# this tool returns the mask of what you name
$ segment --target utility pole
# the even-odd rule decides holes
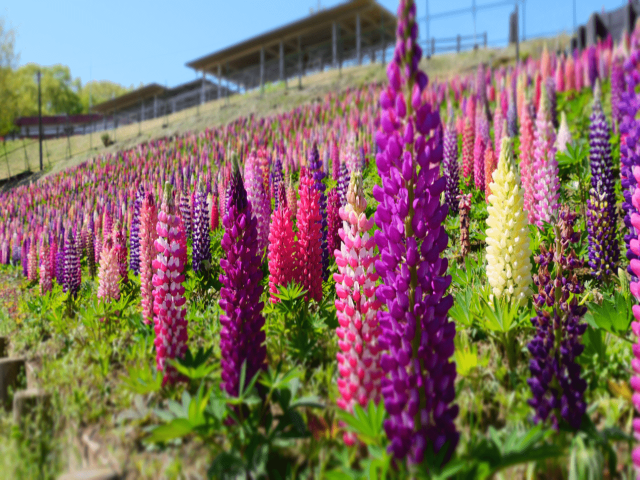
[[[39,70],[37,74],[38,82],[38,101],[39,123],[39,153],[40,171],[44,170],[43,169],[43,151],[42,147],[43,135],[42,119],[41,98],[41,71]]]

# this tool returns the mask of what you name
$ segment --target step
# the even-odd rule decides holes
[[[8,343],[9,345],[8,337],[0,336],[0,358],[4,358],[7,357],[8,353]]]
[[[116,472],[109,468],[97,468],[93,469],[87,469],[61,475],[57,480],[119,480],[120,476]]]
[[[18,425],[23,425],[27,417],[32,419],[38,408],[42,409],[42,418],[47,421],[51,421],[51,395],[43,390],[33,388],[31,389],[17,391],[14,396],[13,403],[13,414],[14,422]]]
[[[0,405],[4,405],[5,410],[9,411],[12,406],[10,395],[11,390],[14,392],[26,386],[25,358],[21,357],[15,358],[6,358],[0,359]]]

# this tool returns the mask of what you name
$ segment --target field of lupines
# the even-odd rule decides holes
[[[388,82],[335,94],[285,114],[262,119],[248,118],[202,133],[154,141],[111,157],[101,157],[0,196],[0,253],[3,305],[0,332],[9,336],[12,354],[33,358],[36,385],[51,394],[51,401],[25,423],[0,414],[0,467],[12,478],[48,478],[86,464],[106,464],[127,478],[449,478],[632,479],[640,466],[640,449],[634,451],[640,420],[633,417],[640,404],[640,120],[635,118],[640,106],[640,29],[616,46],[609,39],[582,52],[549,53],[506,67],[480,66],[472,75],[431,82],[421,68],[413,1],[400,0],[395,56],[387,68]],[[82,445],[103,443],[109,455],[91,459],[81,453]]]

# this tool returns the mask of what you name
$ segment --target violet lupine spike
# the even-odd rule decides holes
[[[309,160],[309,172],[312,176],[314,180],[316,188],[320,194],[319,204],[321,217],[321,224],[322,240],[321,244],[322,252],[322,279],[327,281],[329,273],[329,252],[327,244],[327,200],[325,192],[326,188],[322,180],[326,177],[324,172],[317,147],[314,143]]]
[[[398,460],[407,457],[410,463],[422,463],[427,447],[437,452],[446,446],[445,460],[449,459],[460,438],[453,421],[458,414],[458,407],[454,405],[456,366],[451,360],[454,350],[455,324],[448,321],[447,313],[453,302],[452,296],[444,295],[452,279],[446,275],[448,261],[441,256],[447,246],[448,238],[442,223],[447,216],[447,206],[439,204],[439,199],[446,186],[446,180],[439,176],[439,164],[442,158],[442,143],[436,143],[435,132],[440,123],[438,110],[423,102],[422,93],[428,84],[428,77],[417,68],[422,52],[417,43],[416,5],[412,0],[401,0],[398,11],[398,33],[394,59],[386,69],[390,85],[381,92],[381,128],[375,137],[381,151],[376,160],[383,186],[374,186],[373,195],[379,203],[375,217],[379,229],[374,236],[380,251],[380,260],[376,262],[376,269],[383,282],[378,288],[377,295],[388,308],[378,312],[382,333],[378,341],[384,353],[381,359],[381,365],[386,374],[381,388],[388,416],[384,426],[390,442],[389,449]]]
[[[595,189],[599,183],[602,189],[611,205],[615,205],[615,182],[612,170],[612,159],[609,126],[601,104],[601,93],[599,81],[596,80],[596,85],[594,91],[594,99],[592,111],[590,118],[589,148],[589,153],[591,172],[591,186]]]
[[[56,247],[55,252],[55,274],[56,282],[64,288],[65,280],[65,255],[64,242],[60,247]]]
[[[208,207],[204,183],[201,177],[195,193],[194,210],[192,262],[194,272],[209,269],[211,261],[211,245]]]
[[[63,292],[67,293],[74,298],[77,297],[81,284],[81,269],[79,253],[76,246],[76,242],[71,228],[68,228],[66,234],[64,248],[64,253],[63,268]]]
[[[186,233],[188,239],[192,239],[192,222],[191,207],[190,198],[187,191],[183,191],[180,197],[180,202],[179,206],[180,216],[184,225]]]
[[[364,197],[361,173],[356,170],[352,176],[347,196],[349,201],[346,206],[340,208],[339,214],[344,226],[339,231],[341,241],[334,253],[339,272],[333,275],[335,281],[337,297],[335,301],[339,326],[336,330],[340,350],[337,355],[339,372],[341,377],[338,381],[338,387],[341,397],[337,401],[338,406],[344,410],[351,412],[357,403],[365,409],[370,401],[379,404],[382,372],[380,365],[380,349],[378,343],[380,332],[377,313],[382,304],[376,297],[376,283],[378,276],[374,271],[374,263],[378,257],[374,254],[375,242],[368,232],[373,226],[373,219],[367,219],[365,212],[367,203]],[[347,433],[343,436],[346,444],[352,445],[356,440],[354,435]]]
[[[251,210],[257,222],[258,238],[258,244],[260,252],[264,253],[268,243],[269,226],[270,216],[270,202],[267,194],[264,188],[264,179],[262,174],[262,170],[255,152],[251,152],[246,161],[244,170],[245,174],[246,189],[248,200],[252,206]],[[227,206],[230,199],[227,196]]]
[[[346,164],[343,160],[340,165],[339,179],[338,180],[337,188],[339,196],[340,206],[344,206],[346,203],[346,196],[348,187],[350,180],[350,175]]]
[[[622,113],[620,107],[621,98],[625,88],[624,74],[621,62],[617,59],[612,62],[611,83],[611,106],[612,124],[614,132],[618,132],[621,120],[622,120]]]
[[[535,421],[549,423],[556,429],[563,418],[571,428],[578,429],[586,409],[584,395],[587,385],[580,375],[581,368],[577,361],[584,348],[580,340],[588,325],[580,321],[587,309],[579,303],[579,296],[585,290],[577,278],[575,270],[582,267],[582,261],[578,259],[570,245],[579,242],[580,233],[573,230],[576,217],[566,206],[560,210],[558,222],[555,228],[556,234],[555,246],[550,251],[542,244],[540,255],[535,258],[539,265],[538,274],[534,275],[534,282],[539,291],[534,297],[534,304],[537,315],[530,320],[536,330],[535,338],[528,344],[528,349],[531,354],[530,368],[531,376],[528,380],[533,396],[528,403],[535,409]]]
[[[140,274],[142,317],[145,324],[149,325],[153,323],[153,308],[154,304],[153,289],[153,274],[154,276],[153,262],[156,256],[155,241],[157,238],[156,225],[157,227],[157,210],[153,193],[149,192],[145,196],[141,209],[140,238]]]
[[[144,188],[141,184],[137,191],[134,206],[133,216],[130,231],[130,240],[129,244],[130,248],[130,259],[129,268],[133,271],[135,275],[138,275],[140,270],[139,249],[139,235],[140,215],[140,211],[145,192]]]
[[[174,198],[172,183],[166,182],[163,194],[163,201],[156,228],[157,238],[155,244],[157,255],[152,265],[155,272],[152,282],[154,286],[154,329],[156,336],[154,343],[156,350],[156,361],[158,370],[163,372],[163,385],[177,382],[180,378],[176,368],[167,363],[167,359],[182,358],[186,352],[188,337],[184,291],[184,271],[185,267],[183,249],[183,245],[186,241],[184,231],[180,230],[181,220],[177,215]]]
[[[260,300],[263,289],[262,285],[261,256],[258,245],[257,221],[251,212],[252,208],[247,196],[240,173],[234,161],[234,172],[228,189],[226,214],[222,217],[225,231],[221,244],[226,256],[220,260],[222,272],[219,278],[222,285],[219,304],[224,313],[220,315],[221,330],[220,337],[221,361],[221,388],[232,396],[238,396],[242,365],[246,365],[245,382],[249,382],[257,373],[265,367],[266,353],[264,325],[264,318],[262,314],[263,304]]]
[[[460,178],[458,163],[458,136],[455,128],[455,124],[452,113],[444,132],[443,151],[443,171],[446,182],[445,198],[446,202],[449,207],[449,213],[455,216],[458,212],[458,196],[460,193]]]
[[[272,186],[274,195],[275,203],[275,209],[277,210],[279,207],[278,189],[283,182],[283,169],[281,160],[279,155],[278,155],[274,164],[272,171],[273,176],[272,181]]]
[[[518,135],[517,116],[517,111],[516,102],[512,95],[510,95],[508,108],[506,116],[507,124],[507,136],[514,138]]]

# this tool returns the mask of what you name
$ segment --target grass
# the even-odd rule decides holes
[[[240,117],[252,115],[262,117],[287,112],[300,105],[322,99],[329,92],[340,92],[350,87],[356,87],[366,83],[386,80],[385,68],[380,64],[345,67],[342,71],[330,70],[303,77],[302,88],[298,88],[298,78],[290,79],[286,88],[283,82],[266,85],[263,95],[258,90],[224,99],[217,100],[169,115],[122,127],[108,132],[115,143],[105,148],[101,140],[101,133],[78,135],[72,137],[46,140],[43,145],[44,175],[54,174],[81,163],[94,156],[113,153],[153,139],[190,132],[198,132],[207,128],[226,124]],[[515,46],[501,49],[486,49],[441,55],[423,61],[422,68],[433,78],[448,78],[457,74],[473,71],[481,61],[495,67],[512,63],[515,57]],[[37,140],[8,140],[0,150],[0,180],[29,171],[38,171],[39,148]],[[569,37],[565,35],[556,38],[524,42],[520,49],[522,57],[538,54],[545,42],[553,49],[564,48],[568,45]]]

